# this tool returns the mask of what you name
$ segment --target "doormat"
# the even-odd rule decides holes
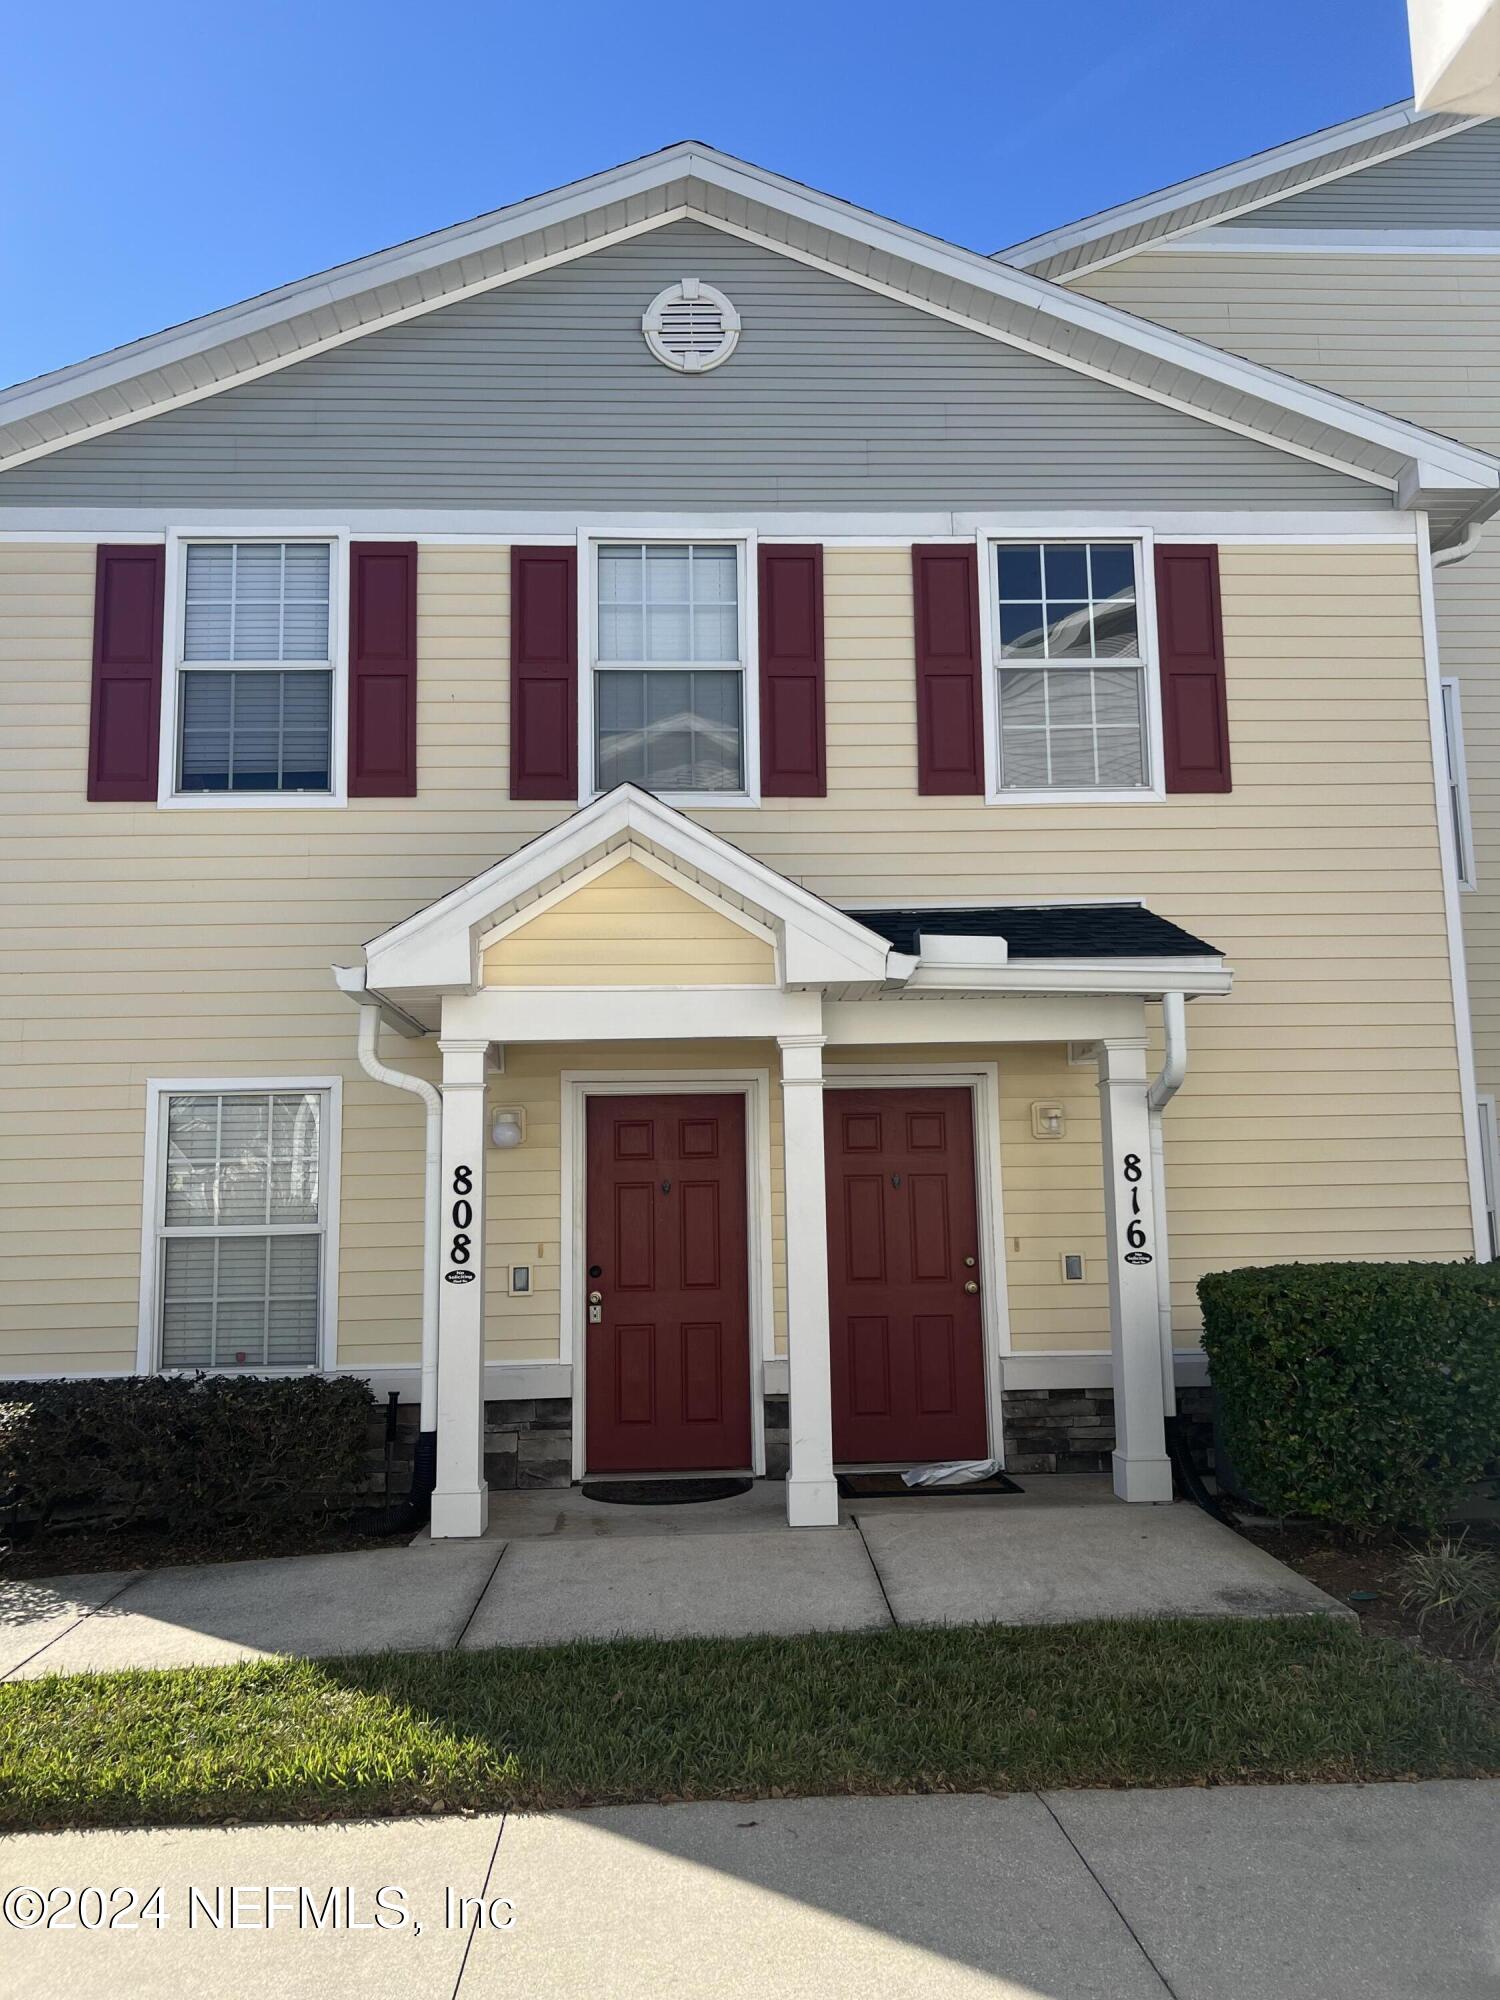
[[[1002,1473],[969,1483],[946,1486],[908,1486],[898,1471],[837,1474],[838,1493],[845,1498],[935,1498],[986,1495],[996,1496],[1019,1493],[1024,1490]]]
[[[651,1480],[585,1482],[581,1488],[583,1497],[595,1501],[627,1505],[648,1506],[698,1503],[725,1499],[750,1491],[753,1481],[748,1478],[725,1477]]]

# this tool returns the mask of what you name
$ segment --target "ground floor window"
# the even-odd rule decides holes
[[[329,1166],[333,1141],[333,1086],[297,1084],[271,1087],[158,1085],[155,1096],[153,1345],[156,1364],[162,1368],[277,1369],[315,1366],[320,1358],[328,1258]]]

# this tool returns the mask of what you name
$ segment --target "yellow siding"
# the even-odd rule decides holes
[[[632,858],[620,863],[506,935],[483,954],[483,983],[488,986],[720,986],[769,985],[775,981],[774,951],[769,943]]]
[[[1079,281],[1076,289],[1486,449],[1500,450],[1500,255],[1215,254],[1206,251],[1137,255]],[[1442,667],[1460,679],[1478,881],[1462,902],[1479,1089],[1500,1093],[1500,551],[1492,525],[1474,556],[1435,573]]]
[[[1131,807],[1001,807],[916,796],[910,566],[905,550],[830,548],[826,556],[829,797],[695,815],[836,903],[1136,896],[1225,949],[1239,976],[1234,997],[1190,1008],[1191,1079],[1167,1117],[1179,1325],[1192,1328],[1192,1283],[1203,1268],[1282,1256],[1464,1256],[1470,1248],[1413,555],[1394,549],[1225,547],[1223,576],[1235,792]],[[6,1200],[0,1203],[0,1373],[134,1366],[145,1079],[151,1076],[343,1075],[342,1360],[387,1365],[413,1359],[420,1304],[421,1106],[366,1080],[353,1061],[355,1013],[333,988],[328,966],[358,961],[362,944],[556,821],[562,809],[507,801],[507,559],[503,549],[423,548],[421,559],[420,796],[329,811],[164,811],[84,803],[93,551],[0,547],[0,740],[8,766],[0,1014]],[[1053,1050],[1001,1051],[1006,1223],[1017,1347],[1104,1345],[1093,1079]],[[494,1260],[539,1266],[532,1299],[491,1298],[491,1345],[497,1359],[555,1353],[560,1069],[611,1065],[602,1051],[511,1048],[494,1100],[527,1107],[528,1144],[492,1157],[490,1228]],[[774,1066],[767,1050],[746,1044],[618,1053],[633,1064]],[[1031,1140],[1028,1104],[1042,1095],[1068,1106],[1066,1141]],[[1056,1257],[1078,1247],[1091,1259],[1089,1285],[1063,1287]],[[390,1058],[434,1074],[435,1050],[386,1038]]]

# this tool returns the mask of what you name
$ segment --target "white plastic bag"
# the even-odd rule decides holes
[[[980,1461],[956,1462],[915,1467],[902,1473],[903,1482],[910,1487],[957,1487],[980,1482],[997,1474],[1001,1469],[1001,1461],[998,1457]]]

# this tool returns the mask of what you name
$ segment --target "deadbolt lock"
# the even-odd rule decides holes
[[[966,1267],[971,1268],[975,1267],[976,1259],[973,1255],[965,1257],[963,1261]]]

